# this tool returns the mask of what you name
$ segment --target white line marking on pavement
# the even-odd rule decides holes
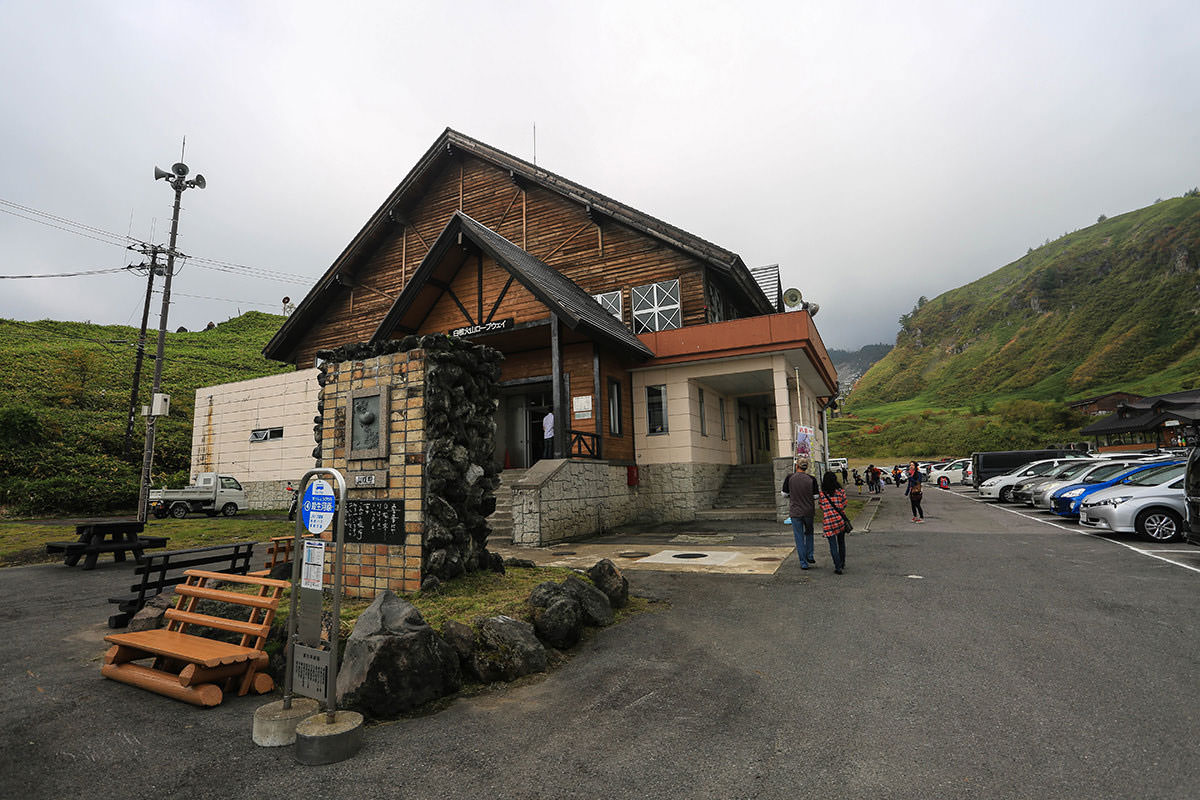
[[[1162,552],[1196,552],[1194,551],[1160,551],[1143,549],[1084,530],[1078,530],[1050,520],[1039,519],[1016,510],[1010,509],[991,503],[987,503],[982,499],[970,497],[951,492],[951,494],[1000,510],[1017,515],[1025,519],[1042,523],[1067,532],[1085,536],[1118,545],[1130,550],[1200,574],[1200,568],[1157,555]]]

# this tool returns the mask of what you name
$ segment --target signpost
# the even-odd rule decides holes
[[[287,662],[282,713],[290,712],[295,694],[321,701],[326,710],[299,723],[295,729],[296,757],[299,762],[311,765],[333,763],[353,756],[362,744],[362,716],[354,712],[338,712],[336,705],[338,625],[342,592],[342,572],[345,538],[346,480],[339,471],[327,468],[317,468],[306,472],[299,485],[304,489],[295,531],[292,588],[288,621]],[[327,556],[331,547],[333,558],[331,567],[333,628],[327,641],[322,639],[321,625],[324,602],[323,586]],[[334,528],[333,542],[303,537],[304,533],[317,534],[327,531],[332,524]],[[336,488],[324,479],[309,480],[319,474],[334,480]]]

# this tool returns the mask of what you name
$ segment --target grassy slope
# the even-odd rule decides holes
[[[137,333],[134,327],[51,321],[23,323],[0,319],[0,353],[6,365],[0,415],[9,410],[0,439],[0,506],[21,514],[66,511],[96,512],[132,508],[135,504],[144,426],[140,417],[136,420],[132,457],[121,457]],[[251,311],[206,331],[167,335],[162,387],[171,397],[171,414],[158,424],[154,478],[177,481],[188,468],[195,389],[290,370],[289,366],[263,359],[260,349],[282,324],[283,317]],[[141,402],[147,404],[154,368],[155,337],[150,336],[143,368]],[[31,410],[34,418],[10,413],[16,406]]]
[[[936,420],[939,426],[974,421],[984,427],[997,421],[993,415],[968,413],[983,404],[992,408],[1010,400],[1033,400],[1053,404],[1122,389],[1151,395],[1193,387],[1200,372],[1200,298],[1196,263],[1200,253],[1200,197],[1167,200],[1069,234],[970,284],[942,294],[918,309],[898,336],[895,349],[865,373],[845,405],[855,419],[837,421],[832,436],[845,447],[872,447],[865,437],[851,435],[879,424],[887,426],[931,410],[963,412]],[[910,425],[915,442],[937,437],[937,432]],[[1004,442],[1004,432],[994,429],[982,440]],[[965,452],[967,440],[960,436],[946,446]],[[1057,432],[1068,438],[1072,426],[1063,424]]]

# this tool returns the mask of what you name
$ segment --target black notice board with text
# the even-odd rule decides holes
[[[402,500],[347,500],[344,534],[346,542],[395,545],[402,545],[404,541],[404,505]]]

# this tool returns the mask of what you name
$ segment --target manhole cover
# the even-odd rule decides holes
[[[576,551],[565,550],[563,551],[552,551],[549,555],[556,556],[568,556],[575,555]]]
[[[642,558],[652,555],[648,552],[638,551],[626,551],[618,554],[618,557],[623,558]]]
[[[763,557],[757,557],[753,559],[754,561],[767,562],[777,562],[781,560],[779,557],[773,557],[765,556]]]
[[[682,559],[699,559],[708,557],[708,554],[702,553],[677,553],[672,556],[673,558]]]

